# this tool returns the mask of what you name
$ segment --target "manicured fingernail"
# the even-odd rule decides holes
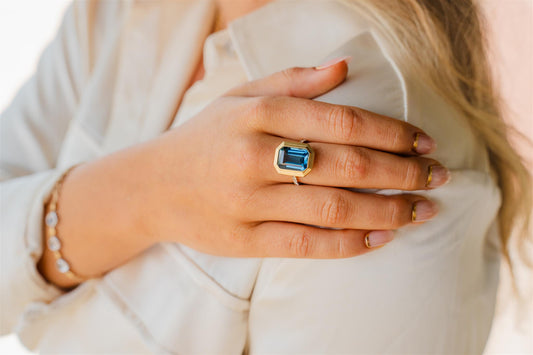
[[[423,133],[416,133],[412,147],[414,151],[420,154],[427,154],[433,152],[436,148],[436,142],[430,137]]]
[[[340,57],[332,59],[314,68],[316,70],[321,70],[326,69],[335,65],[343,61],[345,61],[347,65],[351,60],[353,58],[350,56],[342,56],[344,57]]]
[[[423,222],[431,219],[438,213],[438,209],[437,204],[429,200],[421,200],[413,203],[412,214],[412,222]]]
[[[428,174],[426,186],[430,188],[435,188],[441,186],[445,184],[450,180],[451,176],[449,170],[444,167],[440,165],[433,165],[428,167]]]
[[[372,231],[366,234],[365,237],[365,244],[367,248],[374,248],[382,246],[393,240],[394,236],[394,232],[389,230],[383,231]]]

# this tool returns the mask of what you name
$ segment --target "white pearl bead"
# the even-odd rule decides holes
[[[47,226],[52,228],[56,226],[58,222],[58,217],[56,212],[55,211],[51,211],[49,212],[48,212],[45,218],[45,222]]]
[[[51,236],[47,241],[47,245],[50,251],[58,251],[61,247],[61,243],[59,239],[55,236]]]
[[[56,266],[59,271],[59,272],[64,273],[68,272],[70,270],[70,266],[67,261],[61,258],[56,260]]]

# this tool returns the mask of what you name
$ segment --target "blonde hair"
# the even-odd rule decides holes
[[[484,23],[481,13],[476,3],[471,0],[343,0],[348,6],[352,6],[363,12],[376,26],[382,37],[396,49],[394,56],[401,68],[429,83],[434,90],[462,113],[468,123],[485,144],[488,151],[491,165],[497,176],[502,195],[502,202],[498,216],[503,255],[512,269],[511,259],[509,255],[509,241],[512,235],[516,235],[517,246],[521,252],[524,245],[529,239],[529,223],[532,207],[532,195],[531,177],[521,158],[509,143],[509,135],[516,132],[504,122],[499,96],[494,87],[488,62]],[[521,253],[522,257],[527,260],[525,253]]]

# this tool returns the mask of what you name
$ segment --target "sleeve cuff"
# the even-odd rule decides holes
[[[47,282],[37,269],[37,263],[41,257],[43,249],[43,237],[42,233],[43,223],[44,203],[48,197],[55,183],[67,168],[47,171],[9,180],[1,183],[0,193],[1,211],[0,217],[1,263],[1,274],[0,288],[2,313],[0,330],[2,334],[12,332],[20,317],[31,303],[36,302],[48,303],[64,293],[61,289]]]

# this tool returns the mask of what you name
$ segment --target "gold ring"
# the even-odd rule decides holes
[[[299,185],[297,177],[303,177],[309,174],[313,167],[315,154],[314,151],[308,143],[300,142],[287,142],[283,141],[276,149],[273,163],[276,170],[279,174],[291,176],[293,177],[293,183]]]

